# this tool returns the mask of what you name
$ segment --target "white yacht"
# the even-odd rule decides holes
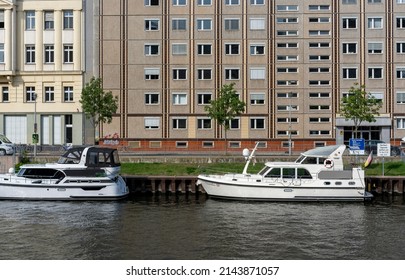
[[[346,145],[327,146],[313,149],[305,152],[294,162],[267,162],[262,170],[257,174],[248,174],[247,171],[249,163],[253,157],[258,145],[257,144],[251,154],[248,150],[244,152],[247,161],[242,174],[209,175],[199,175],[197,185],[201,185],[209,196],[213,197],[229,199],[256,200],[281,201],[363,201],[372,198],[372,194],[365,191],[364,170],[360,167],[354,167],[345,171],[342,158]]]
[[[7,174],[0,174],[0,199],[27,200],[116,200],[126,197],[129,193],[128,187],[123,179],[119,174],[121,165],[119,159],[117,149],[93,147],[75,147],[71,148],[64,153],[56,163],[36,164],[30,164],[22,165],[18,173],[15,173],[12,167]]]

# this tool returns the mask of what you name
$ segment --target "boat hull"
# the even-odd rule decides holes
[[[89,183],[57,184],[52,181],[41,180],[37,181],[27,180],[22,181],[20,180],[14,180],[0,181],[0,200],[67,200],[71,201],[80,200],[117,200],[125,198],[129,193],[128,189],[122,177],[118,177],[116,181],[112,181],[103,183]]]
[[[276,183],[272,182],[262,183],[245,182],[239,180],[236,182],[220,176],[209,176],[199,175],[197,184],[201,185],[210,197],[225,199],[238,200],[273,201],[363,201],[372,198],[372,195],[364,191],[360,181],[358,186],[354,186],[340,182],[339,186],[329,181],[329,186],[324,185],[322,181],[302,183],[298,185],[293,182]]]

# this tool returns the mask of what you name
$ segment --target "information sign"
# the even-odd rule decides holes
[[[390,146],[392,145],[385,143],[378,143],[377,146],[377,156],[382,157],[389,157],[391,154],[391,150]]]
[[[360,155],[364,155],[365,151],[365,140],[362,138],[350,138],[349,141],[349,150],[350,154]]]

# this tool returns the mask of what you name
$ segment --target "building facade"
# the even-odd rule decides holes
[[[380,139],[388,142],[405,136],[405,0],[319,0],[315,1],[271,0],[144,0],[141,5],[138,1],[118,0],[101,0],[99,8],[100,38],[100,73],[106,89],[112,91],[120,97],[120,110],[111,124],[102,126],[100,137],[109,138],[113,136],[128,140],[131,147],[142,149],[176,149],[209,150],[221,146],[222,130],[206,114],[204,107],[215,97],[222,84],[234,83],[241,99],[247,103],[245,114],[233,121],[228,136],[230,147],[241,148],[245,141],[263,141],[270,150],[287,150],[290,138],[294,149],[303,149],[331,143],[346,143],[353,135],[353,124],[339,115],[340,100],[356,83],[366,86],[366,90],[384,103],[376,123],[362,123],[360,136],[366,139]]]
[[[38,1],[22,0],[0,0],[0,133],[4,134],[16,144],[33,144],[32,134],[39,134],[39,144],[46,145],[58,145],[67,143],[80,144],[85,142],[84,126],[85,120],[81,111],[80,95],[84,82],[84,14],[82,1],[76,0]]]

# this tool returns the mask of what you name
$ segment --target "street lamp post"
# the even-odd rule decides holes
[[[37,133],[37,112],[36,108],[37,98],[37,94],[35,93],[33,94],[34,104],[34,135],[38,134]],[[37,155],[37,142],[34,138],[33,140],[34,144],[34,157],[38,156]]]

